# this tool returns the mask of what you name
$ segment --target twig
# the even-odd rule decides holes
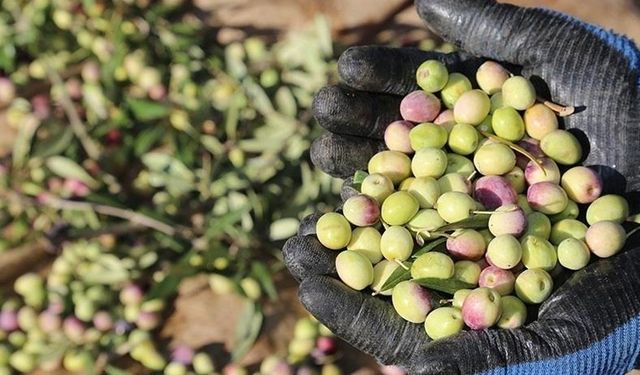
[[[54,86],[58,86],[61,94],[60,98],[60,102],[68,118],[73,131],[80,141],[85,151],[89,157],[94,160],[98,160],[100,153],[100,146],[92,140],[88,134],[86,129],[73,105],[65,86],[58,72],[53,69],[50,64],[46,63],[46,68],[49,79]]]
[[[51,196],[47,196],[44,200],[39,200],[42,204],[52,208],[85,211],[94,211],[97,213],[109,216],[121,218],[133,223],[141,225],[148,228],[154,229],[170,236],[177,235],[177,229],[165,223],[140,213],[133,211],[110,206],[85,202],[66,200]]]
[[[555,112],[561,117],[565,117],[569,116],[575,112],[575,107],[571,106],[563,106],[547,100],[538,97],[537,100],[547,107]]]

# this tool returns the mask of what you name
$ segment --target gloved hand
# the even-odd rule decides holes
[[[329,132],[314,143],[311,152],[315,164],[334,176],[349,177],[358,169],[366,169],[367,160],[384,146],[381,140],[386,124],[398,119],[401,96],[416,89],[415,70],[423,60],[438,58],[451,69],[469,74],[486,58],[521,67],[521,74],[532,79],[539,93],[557,102],[580,107],[579,112],[564,120],[564,126],[584,133],[588,155],[585,165],[598,166],[609,193],[640,190],[640,105],[638,91],[640,84],[640,53],[631,41],[564,15],[541,9],[527,9],[498,4],[491,0],[416,0],[418,11],[429,27],[445,39],[454,43],[464,52],[442,55],[410,49],[391,49],[379,47],[361,47],[348,49],[339,60],[339,70],[344,86],[326,88],[316,95],[315,117]],[[607,260],[601,260],[576,273],[541,306],[538,320],[523,328],[511,330],[497,329],[464,332],[443,340],[429,342],[422,325],[409,323],[399,317],[389,302],[350,289],[335,279],[335,252],[323,248],[314,235],[316,214],[301,223],[298,236],[291,238],[283,248],[285,261],[290,271],[300,282],[300,299],[306,308],[340,337],[383,363],[399,365],[413,374],[479,373],[574,374],[623,373],[639,365],[640,343],[640,250],[630,246],[625,252]]]

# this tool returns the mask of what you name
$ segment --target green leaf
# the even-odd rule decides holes
[[[272,301],[277,300],[277,291],[272,279],[271,273],[265,264],[261,262],[252,262],[252,274],[259,282],[264,290]]]
[[[412,257],[416,258],[426,253],[434,250],[446,244],[447,238],[440,238],[426,245],[414,253]]]
[[[253,303],[248,305],[239,317],[235,335],[235,345],[231,354],[233,363],[239,361],[251,348],[254,344],[260,332],[263,321],[263,314],[259,305]]]
[[[453,278],[448,279],[428,278],[422,278],[420,279],[414,279],[413,281],[424,287],[437,291],[453,295],[457,291],[461,289],[472,289],[476,286]]]
[[[410,269],[412,263],[408,262],[402,262],[408,269],[404,269],[403,267],[398,267],[389,277],[380,289],[380,293],[390,289],[394,287],[398,284],[403,281],[410,280],[411,278]]]
[[[108,375],[130,375],[132,374],[128,372],[115,367],[110,365],[108,365],[105,369],[105,373]]]
[[[91,187],[95,187],[98,185],[97,181],[90,176],[81,166],[74,161],[68,158],[60,156],[52,156],[47,159],[46,166],[55,174],[64,178],[75,179],[80,181]]]
[[[355,172],[353,179],[353,185],[361,185],[362,183],[369,175],[367,172],[360,170],[359,170]]]
[[[30,152],[34,135],[40,124],[40,122],[33,117],[29,117],[19,128],[18,134],[13,147],[13,165],[16,167],[22,167],[27,159]]]
[[[460,229],[484,229],[488,228],[488,226],[490,215],[475,215],[459,222],[454,223],[446,225],[437,230],[441,232],[452,231]]]
[[[155,120],[166,117],[170,111],[169,107],[165,104],[150,101],[146,100],[129,97],[126,97],[125,101],[135,117],[139,120],[144,121],[148,121]]]

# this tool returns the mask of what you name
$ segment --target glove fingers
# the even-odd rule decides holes
[[[335,177],[344,178],[351,176],[358,170],[366,170],[370,158],[378,152],[384,149],[384,143],[381,141],[350,136],[344,136],[331,133],[326,133],[314,141],[311,147],[311,158],[314,165],[330,175]]]
[[[402,119],[399,112],[401,97],[389,95],[368,93],[337,86],[329,86],[320,90],[314,98],[313,111],[315,117],[321,126],[333,133],[378,139],[382,139],[387,125],[396,120]]]
[[[523,8],[507,4],[499,4],[492,0],[417,0],[416,5],[420,16],[434,32],[472,54],[521,65],[532,64],[540,56],[536,49],[532,47],[539,38],[535,35],[542,35],[550,26],[569,21],[557,17],[552,17],[537,10]]]
[[[296,280],[301,281],[311,276],[318,275],[336,275],[335,259],[338,254],[338,251],[332,251],[324,247],[318,240],[315,235],[309,235],[305,236],[299,235],[291,238],[286,242],[283,248],[283,254],[285,265]]]
[[[430,59],[435,59],[443,62],[452,71],[467,73],[476,71],[472,68],[478,65],[478,59],[472,58],[466,54],[458,52],[449,54],[430,52],[409,48],[393,48],[378,46],[351,47],[341,55],[338,62],[338,71],[343,82],[353,89],[372,92],[400,95],[404,96],[410,92],[418,89],[415,78],[417,67],[423,62]]]
[[[410,323],[399,317],[390,303],[382,299],[365,293],[352,290],[337,280],[324,276],[317,276],[304,279],[300,286],[299,293],[300,300],[307,310],[334,333],[358,349],[370,354],[383,363],[407,367],[414,359],[415,352],[421,349],[428,340],[426,336],[422,325]]]

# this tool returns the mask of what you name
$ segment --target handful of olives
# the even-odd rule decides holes
[[[417,69],[416,78],[421,89],[406,96],[399,107],[402,118],[387,127],[384,137],[387,149],[370,158],[367,171],[356,172],[352,186],[358,191],[344,202],[341,212],[326,213],[317,222],[316,231],[319,241],[328,249],[340,251],[335,261],[338,277],[354,290],[370,289],[374,295],[389,296],[397,313],[408,321],[423,325],[431,340],[446,337],[465,329],[515,328],[527,322],[527,304],[540,304],[550,296],[554,285],[553,276],[565,270],[574,271],[586,267],[593,257],[605,258],[615,255],[624,247],[627,236],[622,224],[629,217],[629,205],[622,196],[603,194],[603,185],[599,175],[590,168],[576,165],[583,158],[581,145],[571,132],[560,129],[558,116],[571,115],[572,109],[539,100],[529,79],[511,74],[500,64],[488,60],[476,72],[477,89],[464,74],[450,73],[440,61],[428,60]]]

